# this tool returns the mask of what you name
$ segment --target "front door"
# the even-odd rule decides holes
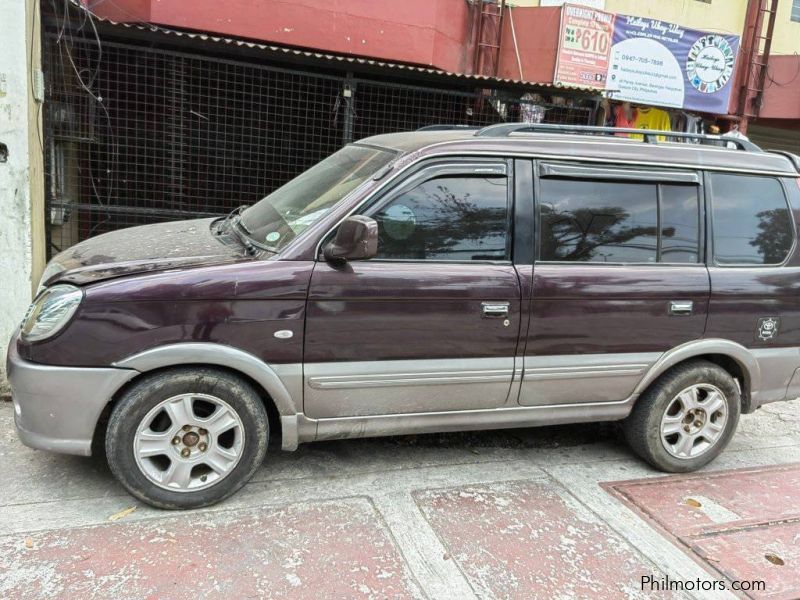
[[[537,259],[534,263],[530,323],[526,344],[520,404],[543,405],[625,401],[647,370],[665,351],[703,336],[709,303],[709,275],[704,263],[701,177],[697,173],[559,164],[538,164],[536,203],[538,210]]]
[[[318,260],[312,276],[308,303],[304,357],[304,411],[309,417],[318,418],[463,410],[496,407],[507,403],[514,370],[514,359],[520,327],[520,284],[511,260],[511,191],[509,167],[505,161],[471,161],[429,164],[419,170],[360,211],[379,223],[379,248],[377,258],[334,265]]]

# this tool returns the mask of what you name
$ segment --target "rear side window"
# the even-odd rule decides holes
[[[540,261],[635,263],[697,263],[699,259],[699,198],[697,185],[687,185],[542,178],[540,182],[540,212],[541,218]]]
[[[794,231],[791,220],[791,214],[780,182],[774,178],[721,174],[711,174],[713,233],[714,256],[716,264],[746,264],[751,265],[780,264],[785,260],[793,245]]]
[[[467,261],[478,260],[505,260],[509,258],[509,210],[507,176],[444,176],[429,180],[393,199],[372,215],[379,225],[379,238],[377,258],[392,259]]]

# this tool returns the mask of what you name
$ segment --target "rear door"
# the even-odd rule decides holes
[[[520,325],[520,281],[511,262],[512,166],[504,160],[465,160],[434,163],[424,167],[360,212],[379,222],[379,246],[377,258],[337,265],[318,260],[312,276],[308,303],[304,357],[305,388],[304,409],[308,417],[321,418],[493,408],[508,402]]]
[[[795,224],[800,214],[800,179],[728,173],[708,173],[706,177],[709,190],[712,256],[710,261],[711,295],[708,335],[732,340],[749,348],[760,364],[761,376],[760,389],[754,390],[754,400],[762,403],[800,395],[800,371],[794,375],[800,364],[800,261],[798,257]]]
[[[533,273],[530,323],[527,338],[520,403],[524,405],[542,405],[622,401],[630,395],[639,379],[664,351],[703,336],[708,309],[709,279],[703,256],[702,178],[693,171],[649,170],[557,163],[539,163],[535,191],[537,215],[536,256]]]

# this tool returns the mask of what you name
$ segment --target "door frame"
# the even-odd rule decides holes
[[[367,389],[387,386],[396,389],[406,383],[420,389],[452,381],[457,384],[489,382],[500,379],[499,371],[508,371],[508,390],[500,406],[515,406],[521,371],[517,367],[522,331],[527,329],[527,307],[522,297],[521,284],[518,270],[514,267],[516,211],[515,159],[501,154],[487,156],[433,157],[421,161],[402,176],[388,185],[376,190],[350,211],[348,215],[369,215],[400,195],[427,181],[447,175],[476,176],[503,176],[506,180],[507,214],[506,258],[502,260],[443,260],[375,258],[364,261],[373,264],[412,265],[416,263],[448,265],[500,265],[509,267],[516,273],[519,308],[519,317],[515,329],[515,340],[506,357],[514,360],[507,368],[496,365],[500,358],[401,360],[346,361],[349,365],[374,363],[362,374],[336,374],[327,367],[327,363],[307,362],[304,354],[303,370],[304,410],[306,410],[306,395],[310,389]],[[315,263],[326,263],[321,249],[332,239],[342,222],[338,222],[319,239]],[[322,420],[353,418],[376,418],[379,414],[346,416],[332,416],[316,417]],[[462,373],[444,369],[445,360],[466,370]],[[459,412],[473,410],[493,410],[491,409],[455,409],[449,412]],[[412,413],[386,413],[386,416],[399,416]],[[311,302],[312,273],[307,304]],[[432,363],[433,368],[420,364],[426,361]],[[486,367],[479,366],[478,361],[486,361]],[[408,371],[415,363],[418,368]],[[303,335],[309,335],[307,326]],[[407,363],[405,370],[400,363]]]
[[[534,283],[537,264],[560,265],[567,269],[574,265],[591,267],[592,263],[578,263],[571,261],[540,261],[542,191],[540,182],[544,178],[574,179],[651,183],[656,185],[658,229],[661,224],[661,184],[683,184],[695,186],[698,196],[698,262],[694,264],[658,262],[654,263],[633,262],[595,263],[600,266],[626,268],[640,266],[657,267],[686,266],[707,269],[708,252],[707,195],[705,173],[703,168],[626,166],[600,162],[588,163],[579,159],[543,158],[531,158],[533,227],[531,255],[530,286],[523,286],[523,293],[528,292],[528,298],[523,297],[523,305],[527,307],[528,318],[527,328],[520,336],[520,360],[521,379],[517,394],[517,403],[521,405],[526,371],[530,371],[528,377],[534,380],[552,377],[556,387],[563,385],[563,380],[575,376],[583,378],[581,385],[601,371],[640,381],[662,353],[646,353],[589,355],[580,366],[580,355],[575,355],[574,364],[567,355],[528,355],[528,345],[534,324]],[[557,403],[528,406],[557,406]],[[614,401],[599,401],[604,404]],[[584,404],[595,404],[589,400]]]

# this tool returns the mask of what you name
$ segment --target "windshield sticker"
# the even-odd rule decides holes
[[[269,243],[273,243],[279,240],[280,238],[280,233],[274,231],[269,233],[266,236],[265,241]]]

